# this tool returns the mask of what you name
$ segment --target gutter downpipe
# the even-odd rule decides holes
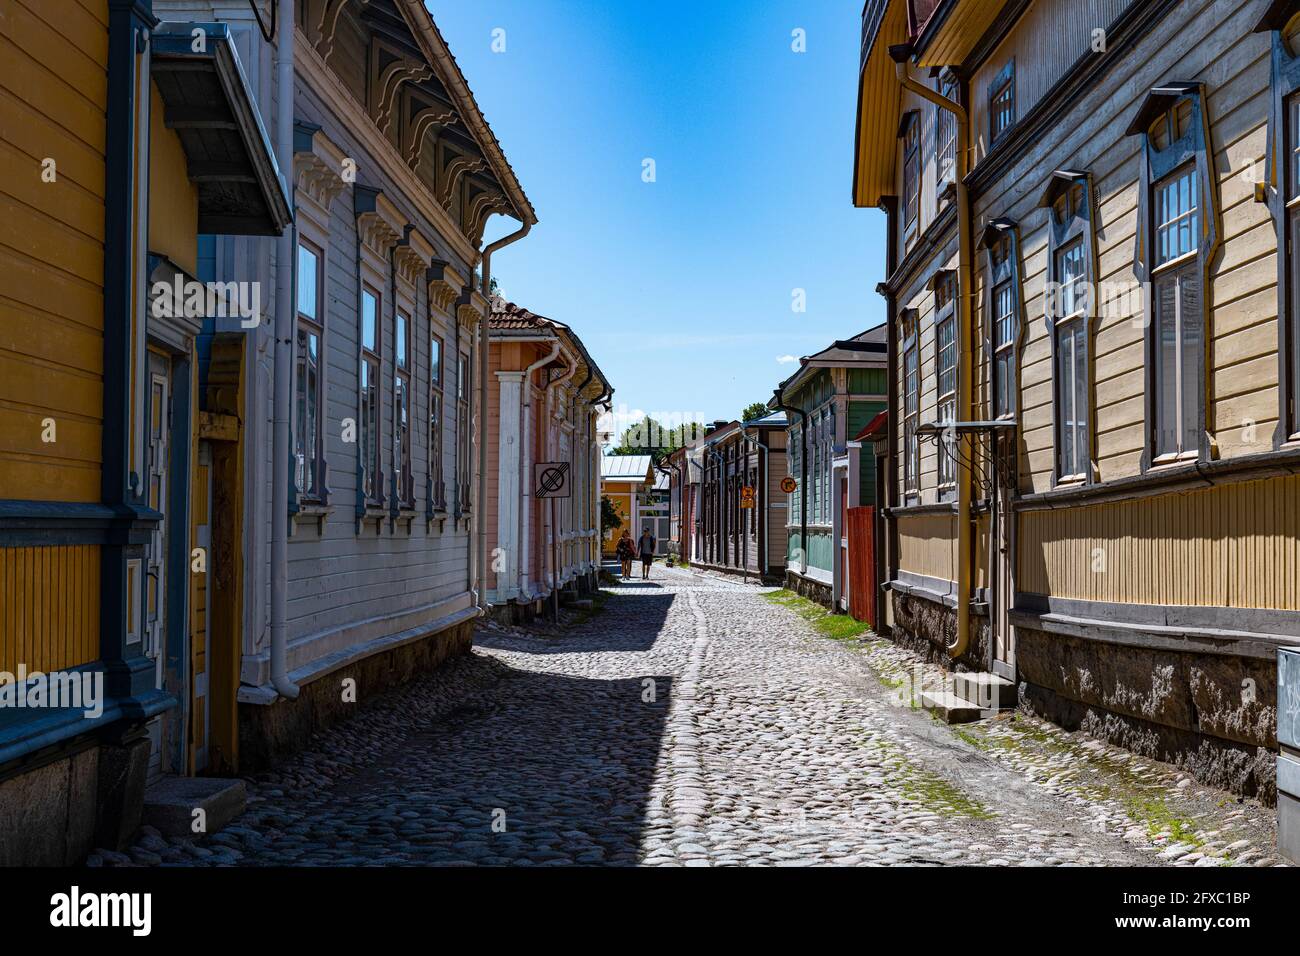
[[[479,404],[477,500],[475,508],[477,547],[471,551],[471,576],[477,604],[481,613],[486,613],[488,605],[486,589],[487,551],[486,501],[487,495],[487,413],[488,400],[487,381],[488,373],[491,265],[491,257],[494,252],[519,240],[528,234],[532,226],[526,214],[520,228],[486,246],[481,255],[482,277],[481,293],[489,301],[488,314],[481,317],[478,340],[479,356]]]
[[[294,310],[293,306],[295,226],[291,224],[277,239],[274,333],[275,338],[273,407],[271,587],[270,668],[271,684],[279,695],[291,700],[298,699],[299,689],[287,674],[287,592],[290,459],[291,449],[290,419],[293,385]],[[291,0],[278,0],[279,33],[276,50],[277,87],[276,130],[277,163],[286,183],[291,215],[296,218],[295,197],[291,178],[293,174],[294,60],[295,17]]]
[[[555,337],[549,354],[533,363],[524,370],[523,385],[524,390],[522,444],[520,459],[522,473],[520,486],[524,504],[520,511],[520,519],[517,585],[521,596],[525,593],[525,583],[528,578],[526,560],[531,548],[531,524],[532,496],[529,492],[528,478],[532,467],[532,373],[555,359],[560,349],[560,340]],[[527,592],[531,598],[531,585]]]
[[[799,481],[800,501],[800,532],[801,574],[806,571],[807,523],[807,496],[806,492],[807,476],[807,440],[806,413],[801,409],[785,405],[781,396],[781,391],[778,387],[774,393],[774,408],[788,413],[792,412],[800,416],[800,477]]]
[[[897,79],[902,87],[955,115],[957,129],[955,185],[956,189],[959,241],[958,294],[960,319],[958,329],[958,383],[956,417],[958,421],[971,421],[972,274],[973,238],[969,190],[965,182],[970,160],[970,138],[969,115],[961,105],[924,86],[909,75],[906,61],[911,55],[911,46],[905,45],[890,47],[889,52],[895,62]],[[970,643],[970,607],[972,567],[971,488],[972,478],[969,465],[955,452],[959,478],[957,485],[958,548],[956,628],[955,641],[946,648],[950,657],[955,659],[966,653]]]

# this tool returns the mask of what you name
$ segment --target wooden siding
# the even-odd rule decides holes
[[[1054,453],[1050,349],[1044,320],[1048,211],[1036,205],[1053,169],[1067,166],[1091,171],[1097,196],[1098,282],[1132,284],[1138,199],[1140,138],[1124,132],[1149,88],[1169,78],[1204,81],[1215,171],[1219,184],[1225,245],[1212,263],[1210,280],[1212,376],[1207,425],[1224,458],[1270,450],[1277,415],[1276,242],[1267,207],[1254,202],[1248,169],[1262,174],[1266,137],[1269,45],[1266,35],[1250,33],[1261,6],[1251,0],[1228,3],[1203,0],[1180,5],[1073,108],[1069,119],[1049,129],[1034,152],[1020,161],[976,200],[976,223],[1007,216],[1020,225],[1026,327],[1021,355],[1021,491],[1043,491],[1052,488]],[[1092,346],[1096,419],[1093,454],[1102,481],[1139,474],[1144,440],[1144,332],[1140,297],[1133,296],[1131,306],[1097,318]],[[986,331],[983,261],[977,263],[980,322]]]
[[[1019,520],[1018,588],[1022,591],[1073,599],[1167,605],[1188,605],[1300,610],[1300,476],[1237,483],[1182,494],[1058,510],[1022,513]]]
[[[897,517],[899,549],[899,570],[950,581],[955,580],[956,532],[956,514],[940,513]]]
[[[151,84],[149,195],[149,250],[166,255],[175,264],[193,276],[197,271],[198,191],[189,178],[187,160],[179,137],[165,125],[163,101],[155,85]]]
[[[65,669],[99,659],[100,553],[98,546],[0,547],[0,594],[5,595],[0,607],[0,671],[15,673],[20,663],[30,672]]]
[[[0,178],[0,498],[99,501],[102,421],[104,181],[107,87],[107,3],[97,2],[51,4],[32,0],[14,0],[0,19],[0,102],[8,120],[0,130],[0,159],[7,174]],[[57,441],[43,442],[44,419],[53,418]],[[55,181],[42,180],[42,162],[55,159]]]

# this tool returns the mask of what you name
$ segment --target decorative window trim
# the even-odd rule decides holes
[[[426,504],[426,524],[430,526],[434,520],[444,521],[448,513],[448,500],[445,465],[447,422],[447,404],[448,346],[455,341],[457,325],[456,304],[466,282],[445,260],[434,258],[427,270],[429,332],[430,342],[436,339],[439,343],[439,376],[434,382],[431,350],[428,407],[431,411],[434,398],[438,399],[437,437],[431,432],[426,437],[428,442],[425,492]],[[432,417],[426,416],[425,421],[430,422]]]
[[[957,120],[955,114],[935,104],[935,147],[936,195],[941,198],[949,191],[944,188],[946,184],[955,184],[957,163]],[[951,70],[943,69],[938,76],[936,88],[940,95],[960,103],[961,84]],[[946,171],[944,160],[945,146],[951,143],[951,162]],[[950,128],[951,136],[945,135]]]
[[[1197,383],[1202,399],[1198,404],[1198,462],[1218,458],[1217,444],[1210,438],[1208,417],[1212,326],[1212,290],[1208,270],[1223,236],[1217,176],[1213,157],[1206,148],[1210,140],[1204,83],[1174,81],[1152,88],[1125,133],[1141,137],[1138,217],[1135,244],[1134,269],[1137,280],[1150,289],[1154,270],[1153,188],[1184,165],[1194,163],[1200,208],[1196,263],[1201,284],[1202,344]],[[1168,464],[1155,458],[1157,419],[1155,367],[1156,359],[1156,320],[1153,294],[1144,295],[1145,423],[1140,468],[1143,473]],[[1191,116],[1185,133],[1159,150],[1150,142],[1148,130],[1157,117],[1175,107],[1185,99],[1191,104]]]
[[[920,501],[920,468],[919,439],[916,433],[920,412],[920,360],[918,314],[915,308],[905,308],[900,314],[902,328],[900,338],[902,380],[903,472],[903,496],[905,505]],[[908,371],[907,366],[909,354],[916,359],[916,386],[913,407],[909,409]]]
[[[1292,171],[1291,138],[1300,139],[1300,129],[1291,129],[1289,101],[1300,95],[1300,57],[1289,48],[1285,29],[1300,12],[1300,3],[1292,1],[1272,3],[1255,28],[1255,32],[1271,32],[1270,97],[1264,183],[1257,187],[1257,201],[1267,202],[1275,227],[1277,239],[1278,339],[1278,422],[1273,435],[1274,450],[1300,441],[1300,340],[1300,278],[1293,278],[1290,268],[1299,252],[1290,241],[1289,219],[1300,218],[1300,170]],[[1289,207],[1288,195],[1291,191],[1296,194]]]
[[[904,113],[900,121],[898,136],[901,144],[900,207],[903,226],[903,244],[905,249],[910,247],[916,240],[920,232],[922,186],[920,110],[914,109]],[[908,211],[907,171],[909,162],[915,165],[913,178],[914,214],[909,220]]]
[[[1014,56],[1004,66],[990,83],[987,89],[987,104],[989,120],[989,142],[990,148],[1007,135],[1015,126],[1017,118],[1016,112],[1015,62]],[[1000,131],[996,129],[997,116],[995,107],[996,97],[1005,89],[1009,89],[1010,105],[1010,119],[1006,127]]]
[[[394,296],[393,320],[394,346],[393,358],[394,380],[392,402],[393,422],[392,449],[392,489],[390,501],[390,515],[394,523],[399,519],[412,517],[415,512],[415,463],[419,432],[415,422],[421,421],[419,391],[421,351],[416,330],[422,326],[419,313],[419,288],[430,267],[434,251],[433,244],[409,223],[404,230],[404,238],[391,250]],[[406,400],[407,428],[405,450],[401,443],[398,398],[398,381],[403,381]],[[406,364],[404,372],[398,361],[398,313],[406,318],[405,340]]]
[[[953,420],[956,419],[957,397],[964,386],[960,376],[960,333],[955,304],[962,293],[955,269],[938,269],[925,285],[935,296],[935,306],[931,319],[934,347],[935,423],[942,426],[941,408],[950,394],[953,407]],[[956,450],[954,437],[950,432],[946,434],[942,433],[936,443],[936,482],[937,500],[941,502],[956,500],[957,472]],[[952,369],[953,387],[951,392],[942,392],[940,382],[940,350],[939,331],[941,324],[952,322],[953,339],[952,344],[954,360]],[[951,283],[951,295],[941,307],[938,303],[939,289],[946,283]]]
[[[990,361],[989,372],[990,395],[989,414],[990,419],[1005,418],[1019,422],[1020,415],[1021,358],[1025,328],[1025,315],[1019,230],[1016,221],[1005,218],[993,219],[984,229],[978,245],[984,250],[987,280],[985,302],[986,314],[989,318],[984,345]],[[997,414],[997,396],[1000,383],[998,375],[995,290],[1008,282],[1011,288],[1012,318],[1014,325],[1010,345],[1014,378],[1009,389],[1010,410],[1001,416]],[[997,262],[994,255],[997,244],[1003,241],[1007,242],[1007,255],[1003,261]]]
[[[1051,418],[1053,448],[1052,487],[1091,484],[1100,479],[1095,454],[1096,421],[1094,346],[1098,314],[1096,293],[1099,273],[1096,237],[1096,197],[1091,172],[1066,168],[1053,171],[1038,203],[1047,215],[1048,249],[1046,272],[1048,286],[1044,295],[1044,320],[1049,346],[1052,391]],[[1081,362],[1087,411],[1085,425],[1086,465],[1082,474],[1062,475],[1061,470],[1062,420],[1060,411],[1063,399],[1059,370],[1059,326],[1064,321],[1074,321],[1073,317],[1057,317],[1053,313],[1057,297],[1049,292],[1053,288],[1059,289],[1058,253],[1077,242],[1082,242],[1084,270],[1084,354]],[[1063,196],[1067,203],[1064,220],[1059,216],[1056,205]],[[1075,188],[1082,190],[1080,203],[1076,206],[1068,199]]]
[[[295,246],[294,294],[294,345],[295,363],[299,358],[299,334],[306,328],[317,335],[316,428],[312,441],[315,451],[314,493],[299,491],[296,478],[296,459],[291,473],[289,510],[292,517],[301,513],[320,515],[329,506],[328,463],[325,448],[326,399],[328,392],[325,381],[328,343],[327,260],[327,244],[320,241],[320,233],[302,218]],[[306,318],[297,308],[300,298],[298,258],[305,247],[316,259],[316,317]],[[298,423],[296,392],[299,385],[295,368],[295,406],[292,418],[295,441],[291,454],[295,454]]]

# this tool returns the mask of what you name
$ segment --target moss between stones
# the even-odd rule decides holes
[[[822,635],[835,641],[846,641],[857,637],[869,631],[869,625],[844,614],[832,614],[824,606],[790,591],[783,589],[764,593],[762,597],[769,602],[789,609],[808,622]]]

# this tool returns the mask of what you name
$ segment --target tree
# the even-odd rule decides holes
[[[651,416],[647,416],[629,427],[621,434],[618,445],[611,452],[615,455],[627,455],[646,454],[651,455],[657,464],[686,442],[702,432],[702,427],[697,422],[685,423],[674,428],[666,428]]]
[[[749,405],[742,411],[741,418],[741,422],[746,422],[763,417],[767,414],[768,410],[766,403],[760,402],[756,402]]]
[[[614,503],[607,496],[601,496],[601,523],[602,537],[612,529],[616,529],[622,525],[622,519]]]

